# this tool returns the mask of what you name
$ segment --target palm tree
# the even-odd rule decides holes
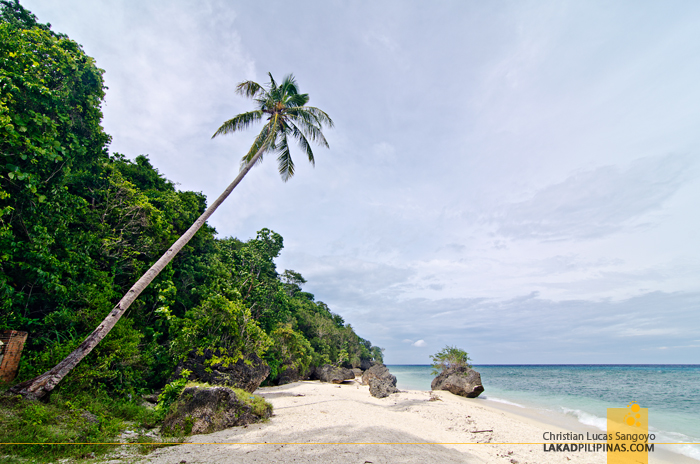
[[[265,153],[270,152],[277,153],[279,173],[285,182],[294,175],[294,166],[290,154],[288,137],[295,139],[313,165],[315,160],[309,141],[328,147],[328,143],[322,133],[323,126],[334,127],[331,118],[318,108],[306,106],[309,99],[308,94],[300,94],[293,75],[287,75],[279,86],[268,72],[270,81],[265,87],[251,80],[240,83],[236,89],[237,93],[255,100],[257,110],[240,114],[225,122],[211,138],[245,129],[267,116],[267,121],[249,151],[241,160],[241,169],[238,175],[226,189],[195,222],[131,288],[114,307],[100,325],[71,353],[53,368],[37,377],[14,386],[9,391],[31,399],[39,399],[50,393],[61,380],[105,337],[140,294],[190,240],[257,162],[261,162]]]

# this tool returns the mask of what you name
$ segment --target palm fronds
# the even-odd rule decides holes
[[[297,82],[292,74],[286,75],[278,86],[271,73],[267,73],[271,81],[264,86],[252,81],[241,82],[236,88],[237,93],[254,100],[259,109],[240,114],[222,124],[211,138],[248,128],[252,124],[259,121],[267,114],[269,120],[263,127],[249,151],[241,160],[242,169],[259,152],[258,162],[262,161],[265,152],[274,152],[278,154],[278,169],[283,181],[289,180],[295,174],[295,167],[290,153],[288,137],[296,139],[300,148],[304,151],[310,163],[315,166],[315,160],[309,141],[328,147],[328,143],[322,132],[323,126],[333,127],[333,122],[327,114],[318,108],[306,106],[309,100],[308,94],[299,93]]]

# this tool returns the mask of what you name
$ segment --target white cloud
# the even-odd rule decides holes
[[[700,105],[700,61],[686,58],[700,55],[700,3],[665,10],[663,15],[623,4],[602,10],[599,4],[579,2],[527,4],[448,2],[440,5],[376,1],[372,6],[333,2],[313,4],[276,2],[277,16],[287,19],[266,28],[269,6],[264,2],[116,2],[22,0],[40,19],[76,39],[107,73],[105,126],[114,139],[112,148],[132,157],[148,152],[155,166],[183,188],[204,192],[211,200],[229,183],[256,131],[211,141],[210,136],[222,121],[251,108],[251,102],[232,95],[236,83],[249,78],[264,82],[268,69],[277,77],[293,71],[312,104],[329,112],[337,127],[326,132],[331,150],[317,149],[313,171],[296,151],[297,176],[288,183],[280,182],[272,156],[253,170],[211,219],[221,235],[248,239],[265,226],[281,234],[286,242],[278,267],[300,271],[309,281],[305,287],[350,322],[360,335],[385,348],[387,362],[429,363],[416,344],[427,339],[465,348],[476,362],[687,362],[696,358],[697,298],[700,291],[700,220],[697,214]],[[638,354],[647,346],[685,347],[666,351],[668,358],[645,359]]]
[[[423,340],[421,339],[412,344],[412,346],[419,347],[426,347],[427,345],[427,343]]]
[[[653,225],[657,221],[648,222],[648,214],[661,209],[665,202],[669,200],[689,178],[689,170],[695,167],[695,160],[688,156],[669,155],[635,160],[627,170],[621,170],[615,166],[605,166],[589,171],[581,171],[558,183],[539,190],[528,200],[508,205],[488,219],[497,225],[497,234],[513,238],[531,238],[547,240],[567,240],[593,238],[616,232],[622,229]]]

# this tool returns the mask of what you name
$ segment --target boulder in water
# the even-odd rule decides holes
[[[471,368],[465,367],[448,368],[441,373],[431,382],[431,390],[443,390],[448,391],[456,395],[463,396],[469,398],[477,398],[484,390],[479,373]]]

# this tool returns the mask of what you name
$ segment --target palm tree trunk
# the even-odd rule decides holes
[[[39,399],[50,393],[55,387],[110,331],[129,307],[144,290],[190,240],[233,190],[262,155],[263,150],[259,150],[241,171],[231,184],[226,189],[193,224],[131,288],[114,307],[100,325],[70,354],[53,368],[37,377],[18,384],[12,387],[9,392],[22,395],[28,399]]]

